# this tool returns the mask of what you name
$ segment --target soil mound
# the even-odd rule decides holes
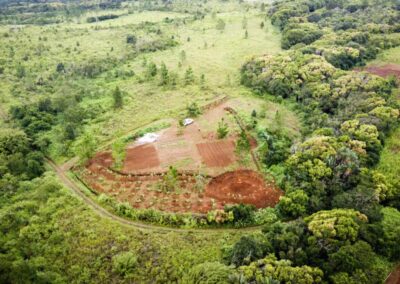
[[[205,192],[205,196],[215,199],[226,204],[236,204],[241,203],[254,205],[258,208],[261,208],[269,206],[273,206],[278,202],[282,192],[275,185],[266,183],[261,175],[254,171],[250,170],[236,170],[238,171],[227,172],[212,179],[207,186]]]

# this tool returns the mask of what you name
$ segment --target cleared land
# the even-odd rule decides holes
[[[99,152],[80,173],[82,179],[95,191],[113,196],[120,202],[127,202],[135,208],[152,208],[164,211],[204,213],[214,209],[223,209],[225,205],[242,203],[254,205],[259,208],[276,205],[282,193],[272,182],[266,182],[262,176],[256,172],[256,166],[250,163],[245,170],[238,160],[236,153],[236,141],[240,129],[233,117],[226,109],[241,105],[243,110],[247,108],[246,103],[238,99],[224,100],[206,109],[202,115],[195,119],[194,123],[186,127],[179,127],[177,121],[169,128],[159,132],[159,138],[156,142],[143,145],[138,145],[134,142],[127,147],[125,160],[121,171],[113,170],[113,160],[110,151]],[[167,189],[163,187],[168,169],[172,165],[178,168],[179,173],[175,189]],[[216,138],[216,130],[218,123],[223,118],[229,126],[229,134],[225,139]]]

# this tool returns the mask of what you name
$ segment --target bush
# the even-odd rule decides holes
[[[207,262],[194,266],[184,277],[182,283],[203,284],[225,284],[232,283],[229,281],[229,277],[233,271],[225,265],[218,262]]]
[[[126,40],[127,43],[130,44],[135,45],[137,43],[137,39],[135,35],[127,35]]]
[[[262,244],[253,237],[251,236],[243,236],[232,248],[228,256],[228,260],[230,264],[234,264],[236,267],[248,264],[253,261],[259,259],[263,256],[263,251]]]
[[[237,205],[238,204],[234,205],[226,205],[224,209],[224,211],[228,213],[231,212],[233,213],[235,223],[246,223],[250,224],[253,223],[254,219],[254,215],[255,207],[254,205],[241,204]]]
[[[112,259],[112,263],[113,271],[124,277],[128,277],[132,276],[137,265],[137,257],[131,252],[122,252],[122,253],[115,255]]]
[[[111,14],[107,15],[102,15],[98,17],[88,17],[87,20],[88,23],[94,23],[92,22],[102,21],[118,18],[119,16],[114,14]]]
[[[196,117],[200,114],[201,114],[200,108],[199,107],[196,102],[195,102],[191,103],[191,104],[187,106],[187,113],[189,117]]]
[[[222,118],[220,122],[218,123],[217,134],[218,139],[222,139],[226,137],[229,132],[227,123],[225,122],[223,118]]]
[[[311,24],[302,24],[295,27],[289,26],[283,33],[281,44],[283,49],[288,49],[293,46],[300,43],[309,44],[315,41],[320,38],[323,34],[320,28],[315,25]]]

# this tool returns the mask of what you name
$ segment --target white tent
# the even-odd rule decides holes
[[[147,133],[141,137],[137,139],[137,144],[141,145],[142,144],[152,143],[157,141],[159,136],[158,134],[152,133]]]

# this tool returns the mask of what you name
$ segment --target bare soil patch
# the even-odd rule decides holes
[[[232,115],[226,111],[236,101],[224,101],[214,106],[209,108],[189,126],[181,128],[176,124],[159,132],[159,137],[156,142],[142,145],[132,143],[127,147],[126,158],[120,171],[112,170],[113,160],[110,151],[100,152],[93,157],[84,168],[79,169],[79,174],[82,180],[93,190],[113,197],[120,202],[128,202],[133,208],[146,209],[151,208],[168,212],[187,212],[203,214],[216,209],[223,209],[226,204],[252,204],[258,208],[275,205],[283,193],[272,183],[265,182],[262,176],[251,169],[257,168],[255,164],[247,165],[248,169],[232,171],[240,166],[235,153],[235,140],[240,132],[240,128]],[[179,173],[175,187],[167,190],[162,186],[165,174],[171,165],[175,166]],[[229,134],[223,141],[216,138],[216,130],[222,117],[229,126]],[[257,146],[257,141],[249,137],[252,148]]]
[[[387,65],[379,66],[370,66],[364,69],[367,71],[373,74],[383,77],[387,77],[393,75],[399,79],[400,79],[400,65],[392,64],[385,64]]]
[[[196,145],[199,152],[203,161],[207,166],[212,167],[224,167],[228,166],[235,161],[235,155],[234,151],[235,149],[235,145],[234,141],[230,140],[223,140],[221,141],[201,143]]]
[[[239,171],[228,172],[216,177],[210,181],[205,190],[205,196],[208,196],[226,204],[236,204],[241,203],[254,205],[258,208],[261,208],[269,206],[274,206],[278,201],[282,193],[273,183],[267,184],[261,175],[254,171],[248,170],[237,170]]]
[[[219,176],[213,178],[205,176],[201,178],[205,186],[205,190],[197,187],[199,181],[197,173],[183,172],[179,174],[177,187],[176,190],[170,191],[161,190],[158,185],[162,182],[163,178],[162,174],[143,173],[141,174],[121,174],[94,163],[91,168],[86,168],[79,174],[88,186],[97,192],[106,194],[115,198],[120,202],[128,202],[133,208],[146,209],[151,208],[167,212],[187,212],[204,214],[212,210],[219,209],[223,209],[225,205],[242,203],[247,204],[252,204],[259,208],[267,206],[275,206],[283,192],[270,183],[266,183],[258,173],[251,170],[241,170],[225,173]]]
[[[394,271],[393,270],[387,279],[386,278],[385,284],[400,284],[400,265],[398,265]]]
[[[141,170],[149,168],[158,167],[160,164],[160,162],[156,148],[151,144],[143,144],[145,145],[140,145],[136,147],[127,149],[126,158],[123,165],[123,171],[132,171]]]

